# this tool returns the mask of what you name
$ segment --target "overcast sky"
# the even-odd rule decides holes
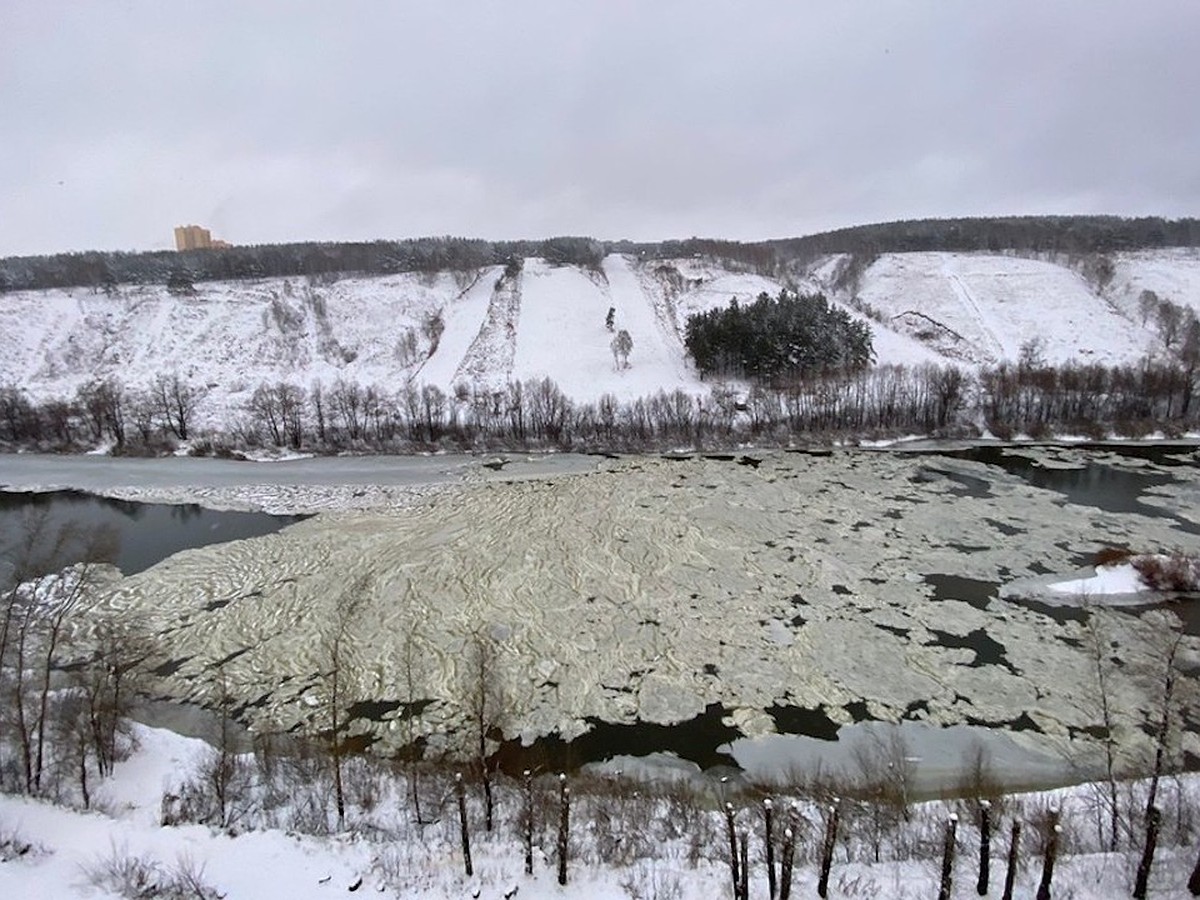
[[[901,218],[1029,213],[1200,214],[1200,3],[1195,0],[935,2],[739,0],[472,0],[427,2],[0,0],[0,256],[84,249],[147,249],[171,246],[172,226],[195,221],[234,243],[390,238],[438,234],[515,238],[573,234],[649,240],[697,235],[749,240]]]

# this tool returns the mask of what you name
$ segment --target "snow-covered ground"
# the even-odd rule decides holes
[[[947,356],[967,364],[989,364],[1018,359],[1022,346],[1037,340],[1045,360],[1054,364],[1069,362],[1114,364],[1138,359],[1154,347],[1154,334],[1097,295],[1080,274],[1050,262],[1008,256],[943,253],[884,254],[864,273],[858,297],[880,313],[886,326],[914,337]]]
[[[1141,322],[1141,315],[1136,304],[1143,290],[1151,290],[1161,298],[1182,306],[1188,306],[1200,314],[1200,251],[1196,248],[1175,248],[1160,250],[1149,250],[1117,254],[1114,259],[1114,275],[1108,293],[1116,300],[1131,321]]]
[[[261,810],[228,829],[196,824],[161,825],[164,795],[196,775],[212,751],[207,745],[162,730],[135,727],[139,747],[98,790],[92,812],[0,794],[0,896],[17,900],[120,897],[119,884],[98,873],[134,860],[155,867],[159,884],[172,874],[191,872],[210,893],[124,893],[126,897],[332,898],[355,894],[433,900],[444,898],[661,898],[665,900],[726,896],[731,888],[723,820],[710,797],[636,792],[636,784],[610,794],[580,795],[573,804],[567,886],[557,884],[554,844],[555,806],[543,806],[535,838],[533,875],[525,875],[514,791],[500,790],[497,831],[486,836],[475,785],[468,800],[474,874],[465,875],[452,797],[425,802],[430,825],[414,825],[402,777],[354,781],[345,831],[318,837],[302,826],[297,806],[312,790],[296,782],[274,817],[294,824],[269,826]],[[1032,896],[1042,871],[1033,822],[1050,805],[1061,810],[1063,831],[1052,896],[1085,900],[1128,896],[1137,856],[1136,836],[1117,853],[1098,852],[1097,788],[1085,785],[1048,794],[1010,797],[994,811],[989,896],[998,896],[1005,875],[1010,820],[1023,819],[1027,841],[1016,878],[1016,896]],[[876,829],[877,821],[846,805],[829,883],[831,898],[911,900],[936,894],[940,871],[940,836],[949,812],[967,809],[936,802],[913,806],[909,819]],[[1147,895],[1158,900],[1183,897],[1195,854],[1192,820],[1200,786],[1192,777],[1163,784],[1164,828]],[[777,842],[786,821],[799,828],[792,896],[815,897],[821,820],[811,801],[792,806],[786,793],[775,794]],[[767,881],[762,838],[762,808],[756,795],[731,794],[739,829],[748,832],[751,896],[766,896]],[[967,814],[958,826],[952,897],[976,897],[979,832]],[[884,862],[872,861],[877,840]]]
[[[123,285],[111,296],[83,288],[11,293],[0,297],[0,331],[7,339],[0,359],[0,385],[17,385],[38,398],[67,396],[89,380],[115,375],[130,389],[146,388],[157,375],[177,373],[202,392],[198,425],[227,426],[260,383],[284,380],[307,388],[318,379],[328,388],[338,378],[393,394],[406,385],[435,385],[448,392],[461,382],[500,387],[510,381],[549,377],[575,400],[593,400],[607,393],[624,399],[677,389],[700,394],[708,389],[686,357],[682,335],[689,314],[780,291],[780,282],[699,259],[643,260],[613,254],[598,271],[528,259],[519,275],[506,279],[500,266],[474,272],[342,278],[331,282],[301,278],[199,283],[192,296],[173,296],[162,286]],[[1037,339],[1048,362],[1131,362],[1158,346],[1153,322],[1143,323],[1136,298],[1147,288],[1178,304],[1200,305],[1200,255],[1194,249],[1117,254],[1113,281],[1100,294],[1074,270],[1053,262],[990,254],[919,253],[882,255],[861,275],[856,296],[881,318],[870,321],[879,365],[948,362],[971,366],[1015,359],[1024,344]],[[836,302],[850,306],[854,298],[831,284],[836,265],[821,260],[793,286],[803,290],[823,290]],[[604,318],[613,307],[616,329],[628,330],[634,343],[627,370],[615,365]]]

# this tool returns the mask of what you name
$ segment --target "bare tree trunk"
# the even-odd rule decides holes
[[[482,774],[485,803],[485,831],[492,832],[494,825],[494,801],[493,788],[489,764],[486,759],[483,762]]]
[[[1116,773],[1116,753],[1114,712],[1110,700],[1111,689],[1106,655],[1110,652],[1106,646],[1094,611],[1088,617],[1086,626],[1089,651],[1095,671],[1097,692],[1101,715],[1101,725],[1104,731],[1105,779],[1110,830],[1108,848],[1110,852],[1115,852],[1118,846],[1119,820],[1119,806]]]
[[[416,744],[416,731],[414,723],[418,707],[416,692],[415,669],[415,632],[411,627],[405,638],[403,662],[406,691],[405,740],[409,761],[407,769],[411,797],[416,825],[424,824],[420,806],[419,765]],[[319,383],[314,382],[314,391]]]
[[[81,732],[79,738],[79,745],[78,749],[79,757],[79,770],[78,768],[79,781],[83,803],[85,809],[90,809],[90,795],[88,783],[87,758],[87,743],[85,734]]]
[[[28,638],[34,612],[33,600],[28,600],[17,635],[14,675],[14,709],[18,734],[19,746],[26,793],[33,792],[33,770],[32,737],[27,717],[25,692],[27,672],[26,663]]]
[[[53,612],[49,615],[42,664],[42,680],[39,692],[39,705],[36,723],[36,756],[34,770],[34,788],[40,791],[44,762],[45,737],[52,671],[55,663],[55,656],[65,620],[74,608],[90,575],[90,560],[85,560],[65,596],[59,597]],[[88,548],[89,557],[95,550],[95,545]],[[63,587],[60,580],[58,587]]]
[[[1151,812],[1156,806],[1158,787],[1164,769],[1166,752],[1170,736],[1171,712],[1176,681],[1176,658],[1183,635],[1181,629],[1174,633],[1173,638],[1169,643],[1165,654],[1159,722],[1155,733],[1155,752],[1154,763],[1146,807],[1146,819],[1150,820]]]
[[[492,777],[492,764],[489,760],[487,747],[489,735],[500,726],[504,704],[497,678],[496,649],[492,639],[480,631],[471,638],[467,692],[476,740],[477,763],[481,778],[484,797],[485,829],[490,832],[494,826],[494,799]]]
[[[942,860],[939,895],[939,900],[950,900],[952,886],[954,859],[956,844],[956,833],[958,821],[957,816],[952,814],[947,821],[944,832]]]
[[[525,803],[525,813],[523,826],[524,836],[524,862],[526,875],[533,875],[533,849],[534,813],[532,776],[531,771],[527,769],[523,771],[524,781]]]
[[[767,871],[768,885],[769,900],[775,900],[777,889],[774,852],[773,827],[773,802],[769,799],[763,799],[765,863]]]
[[[455,779],[457,803],[459,818],[461,842],[465,872],[466,876],[471,877],[473,872],[465,797],[465,791],[461,772],[456,774]]]
[[[1136,873],[1135,884],[1132,895],[1135,900],[1145,900],[1148,886],[1148,881],[1155,853],[1161,822],[1161,814],[1158,807],[1151,807],[1147,815],[1147,827],[1144,848]]]
[[[567,882],[567,867],[569,843],[569,826],[570,790],[566,783],[566,774],[560,774],[560,811],[557,847],[558,863],[558,884],[565,886]]]
[[[351,662],[348,658],[347,645],[353,651],[351,627],[369,597],[367,580],[362,577],[352,583],[337,598],[334,605],[332,627],[323,640],[322,649],[329,668],[328,682],[329,694],[328,710],[329,730],[329,746],[333,770],[338,831],[344,830],[346,805],[343,774],[343,748],[341,732],[345,724],[339,719],[343,700],[343,674]]]
[[[334,778],[337,825],[339,832],[345,829],[345,797],[343,780],[340,737],[340,725],[338,712],[340,700],[339,689],[341,661],[340,656],[341,637],[339,635],[334,644],[329,711],[330,719],[330,747]]]

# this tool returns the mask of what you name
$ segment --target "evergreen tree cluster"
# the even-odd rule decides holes
[[[820,372],[861,370],[870,364],[873,354],[871,333],[868,326],[855,320],[845,311],[831,306],[823,295],[800,295],[784,289],[776,299],[762,292],[752,304],[741,306],[735,299],[728,307],[691,315],[686,323],[685,344],[703,375],[747,377],[766,382]]]

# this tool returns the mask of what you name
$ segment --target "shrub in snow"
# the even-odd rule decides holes
[[[1200,560],[1180,553],[1170,554],[1149,554],[1132,557],[1131,563],[1147,586],[1153,590],[1162,591],[1188,592],[1200,589]]]
[[[225,895],[204,881],[204,867],[185,856],[180,858],[174,867],[166,868],[159,862],[150,857],[140,857],[130,854],[126,849],[113,847],[108,857],[100,860],[84,871],[92,886],[130,900],[222,900]]]
[[[0,863],[7,862],[32,855],[38,855],[44,851],[25,839],[15,830],[0,829]]]

